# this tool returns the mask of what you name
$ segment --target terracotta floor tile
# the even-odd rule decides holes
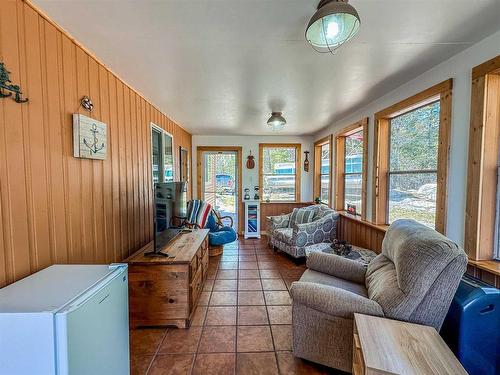
[[[154,357],[154,355],[132,355],[131,358],[130,365],[130,369],[131,375],[145,375]]]
[[[232,292],[221,292],[213,291],[212,294],[210,301],[210,306],[233,306],[237,304],[237,293],[236,291]]]
[[[261,305],[265,305],[265,301],[264,299],[263,292],[261,291],[239,291],[238,294],[238,305],[254,305],[252,306]]]
[[[236,307],[214,307],[210,306],[207,311],[207,315],[205,321],[205,326],[224,325],[236,325],[236,319],[237,311]]]
[[[280,271],[284,279],[291,279],[296,281],[299,280],[303,273],[304,273],[305,269],[281,269],[281,271]]]
[[[148,354],[155,354],[159,347],[166,333],[166,329],[157,329],[145,328],[143,329],[136,329],[130,330],[130,341],[131,355]]]
[[[254,249],[247,248],[245,249],[240,249],[239,252],[240,255],[251,255],[249,254],[255,255],[256,253]]]
[[[210,280],[215,279],[216,273],[217,273],[217,269],[209,269],[207,273],[207,279]]]
[[[237,280],[235,279],[227,279],[229,280],[223,279],[216,279],[214,283],[213,291],[236,291],[237,289]]]
[[[274,350],[270,328],[269,326],[237,326],[237,352],[251,352],[272,351]]]
[[[205,306],[198,306],[195,312],[191,321],[191,326],[203,326],[204,324],[207,311],[207,307]]]
[[[290,290],[292,283],[296,281],[295,280],[285,279],[284,280],[284,281],[288,289],[289,290]]]
[[[211,327],[205,327],[202,334],[198,351],[198,353],[212,353],[231,352],[235,352],[236,348],[236,326],[215,326]]]
[[[238,262],[220,262],[219,267],[219,269],[237,269],[238,267]]]
[[[262,290],[262,286],[261,281],[260,279],[239,279],[238,282],[238,290],[242,291],[243,290]]]
[[[256,255],[251,254],[249,255],[245,255],[241,254],[243,255],[239,255],[239,261],[249,261],[256,262],[257,260],[257,259]]]
[[[238,275],[239,279],[258,279],[260,278],[260,274],[258,269],[241,269],[238,271]]]
[[[216,276],[216,279],[237,279],[238,277],[238,271],[236,270],[232,270],[232,269],[230,270],[219,270]]]
[[[239,269],[258,269],[258,266],[256,261],[251,261],[247,262],[245,261],[240,261],[239,264]]]
[[[237,325],[262,325],[269,324],[266,308],[265,306],[238,306],[238,316]]]
[[[188,329],[179,329],[173,328],[168,330],[158,353],[165,354],[174,354],[195,353],[197,349],[199,341],[202,331],[202,327],[191,327]]]
[[[273,352],[269,352],[267,353],[238,353],[237,360],[237,375],[279,375],[275,353]],[[289,374],[283,373],[287,375]]]
[[[285,284],[283,280],[281,279],[262,279],[262,284],[263,290],[281,290],[286,291],[287,289]]]
[[[268,313],[269,315],[269,319],[271,324],[291,324],[292,322],[292,307],[290,306],[267,306]]]
[[[260,274],[262,279],[270,279],[281,278],[281,276],[280,272],[276,269],[266,269],[264,270],[260,270]]]
[[[186,375],[190,373],[194,358],[194,354],[186,354],[184,355],[157,355],[154,360],[148,373],[148,375]]]
[[[211,292],[207,291],[204,291],[200,293],[200,296],[198,301],[198,305],[201,306],[207,306],[210,299]]]
[[[215,354],[198,354],[195,362],[192,374],[195,375],[232,375],[235,373],[236,359],[236,355],[228,353],[219,353]]]
[[[314,375],[341,374],[347,374],[340,372],[336,372],[333,370],[317,364],[311,362],[305,361],[299,358],[294,357],[292,352],[286,351],[281,351],[276,353],[281,374],[294,375]]]
[[[285,350],[292,351],[292,325],[272,325],[271,328],[275,349],[276,350]]]
[[[254,244],[252,243],[246,244],[248,243],[240,243],[239,248],[240,249],[250,249],[254,250],[255,248]]]
[[[277,269],[278,267],[276,263],[277,262],[271,261],[259,261],[258,263],[258,267],[260,270],[271,269]]]
[[[272,255],[260,253],[257,253],[257,257],[258,261],[263,262],[268,262],[275,261],[275,257]]]
[[[214,282],[214,279],[207,279],[204,284],[203,291],[208,291],[208,292],[212,291]]]
[[[235,262],[239,260],[238,257],[237,253],[233,254],[226,255],[224,253],[221,258],[221,262]]]
[[[291,303],[291,298],[288,292],[289,291],[266,291],[264,292],[266,305],[290,305]]]

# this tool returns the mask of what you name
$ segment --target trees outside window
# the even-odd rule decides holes
[[[363,170],[363,130],[360,130],[355,133],[345,136],[344,175],[344,209],[347,210],[347,204],[355,205],[357,214],[362,215],[362,192]]]

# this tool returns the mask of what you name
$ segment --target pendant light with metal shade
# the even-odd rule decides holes
[[[355,36],[359,30],[360,24],[360,18],[355,8],[348,3],[348,0],[321,0],[319,4],[316,12],[312,17],[308,25],[305,33],[306,39],[317,52],[324,53],[334,53],[335,50]]]
[[[274,131],[282,130],[284,127],[286,123],[286,119],[282,116],[282,112],[272,112],[270,117],[267,122],[268,126]]]

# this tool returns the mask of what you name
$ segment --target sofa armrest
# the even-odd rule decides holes
[[[289,214],[273,216],[267,216],[266,219],[266,223],[268,231],[272,231],[279,228],[286,228],[288,227],[291,214],[289,212]]]
[[[298,303],[315,310],[329,315],[349,319],[354,319],[354,313],[358,313],[376,316],[385,316],[382,307],[376,302],[370,299],[340,288],[309,282],[302,282],[298,281],[293,283],[290,291],[293,299],[293,304]]]
[[[307,267],[313,270],[330,275],[355,282],[363,285],[365,282],[366,267],[362,263],[333,254],[329,254],[321,252],[311,252],[307,260]]]
[[[320,219],[308,223],[296,224],[293,227],[293,243],[296,243],[296,240],[300,238],[298,246],[303,247],[319,243],[330,242],[336,237],[337,231],[337,225],[339,218],[339,214],[335,212],[327,215]]]

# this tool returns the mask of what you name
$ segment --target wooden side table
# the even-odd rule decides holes
[[[355,314],[353,338],[353,374],[379,375],[396,374],[405,374],[425,375],[443,374],[458,375],[467,373],[434,328],[416,324],[360,314]]]

